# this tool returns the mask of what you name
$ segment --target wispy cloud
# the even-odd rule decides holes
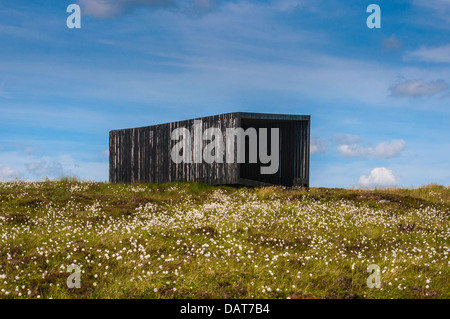
[[[192,0],[188,1],[170,0],[78,0],[78,2],[82,8],[84,14],[86,14],[96,18],[110,18],[118,16],[131,11],[131,10],[139,8],[164,9],[174,10],[185,13],[189,15],[195,15],[207,13],[213,9],[217,4],[216,1],[210,0]]]
[[[384,39],[382,43],[384,48],[388,50],[397,50],[401,48],[402,44],[399,39],[398,40],[394,33],[389,38],[385,39]]]
[[[313,5],[318,3],[308,3],[304,1],[296,1],[289,0],[285,1],[281,1],[279,2],[275,5],[278,10],[282,12],[295,13],[309,11],[312,9]]]
[[[33,148],[29,146],[26,146],[25,149],[25,153],[29,155],[32,155],[34,152]]]
[[[310,150],[311,154],[320,153],[324,153],[326,150],[326,144],[325,140],[322,139],[317,137],[311,137],[311,141]]]
[[[71,173],[70,171],[66,171],[63,167],[63,164],[60,162],[48,159],[49,158],[45,158],[37,162],[26,163],[26,170],[37,178],[46,177],[60,177],[66,175],[70,175]]]
[[[316,185],[344,186],[357,181],[358,177],[386,164],[384,158],[404,154],[401,143],[391,142],[408,135],[408,155],[389,160],[389,168],[402,177],[402,182],[442,181],[448,157],[442,155],[443,143],[449,136],[445,127],[448,111],[446,94],[450,94],[449,64],[436,64],[447,61],[448,31],[440,17],[439,8],[443,1],[418,1],[421,5],[404,6],[392,3],[391,30],[402,28],[402,33],[391,31],[370,41],[359,41],[370,34],[354,26],[361,22],[361,10],[345,1],[272,0],[268,1],[244,0],[219,1],[195,0],[148,1],[144,0],[76,0],[82,7],[83,19],[87,18],[82,30],[66,29],[64,5],[56,7],[49,3],[19,0],[1,3],[0,36],[4,44],[0,53],[0,135],[4,150],[0,152],[0,164],[22,173],[25,178],[36,178],[36,174],[70,172],[83,178],[107,179],[107,142],[107,130],[148,125],[225,112],[250,111],[311,114],[313,119],[312,135],[329,137],[335,132],[351,132],[365,137],[364,141],[357,135],[337,135],[334,140],[311,139],[311,152],[315,154],[311,178]],[[430,170],[419,177],[410,177],[401,169],[416,153],[423,157],[417,171],[425,161]],[[382,51],[398,49],[408,43],[408,59],[421,63],[405,63],[397,58],[405,52],[390,54]],[[417,143],[424,134],[441,136],[426,141],[436,149],[425,153]],[[19,139],[25,144],[20,150],[11,150],[7,145]],[[200,19],[190,19],[195,12],[211,12]],[[369,135],[383,131],[383,137],[378,140]],[[408,121],[397,120],[407,109]],[[13,7],[17,14],[5,11],[5,7]],[[402,74],[406,77],[395,82],[397,74]],[[436,162],[443,167],[435,174]],[[61,154],[70,155],[72,159],[62,159]],[[420,45],[410,47],[412,39]],[[419,98],[391,98],[390,93],[394,96]],[[49,145],[46,139],[58,139]],[[350,157],[371,160],[349,160]],[[331,174],[323,174],[329,166]],[[112,18],[107,21],[96,18]]]
[[[344,157],[371,158],[390,158],[394,157],[399,156],[404,149],[406,145],[405,141],[401,139],[388,142],[382,142],[374,147],[370,146],[364,146],[358,143],[356,139],[353,139],[353,143],[348,143],[342,144],[337,147],[337,150],[340,155]]]
[[[419,49],[414,51],[410,51],[405,54],[404,59],[405,61],[415,60],[427,62],[440,63],[450,63],[450,44],[434,47],[428,47],[424,46]]]
[[[359,143],[361,140],[361,138],[357,135],[344,134],[340,133],[336,133],[335,135],[334,133],[334,141],[338,144],[352,144]]]
[[[391,91],[391,96],[396,97],[408,97],[415,98],[419,97],[432,96],[448,90],[449,86],[445,81],[441,80],[434,81],[427,83],[422,80],[408,80],[396,84],[388,89]]]
[[[149,7],[156,8],[169,5],[174,5],[175,1],[173,0],[79,0],[79,3],[82,8],[83,12],[88,15],[99,18],[108,18],[119,15],[128,10],[137,7]]]
[[[20,26],[8,25],[0,24],[0,36],[6,36],[16,38],[32,39],[37,40],[44,40],[48,38],[44,35],[30,28]]]
[[[19,178],[21,177],[21,173],[17,170],[0,164],[0,181],[7,181],[11,180],[15,178]]]
[[[85,154],[56,154],[52,156],[39,156],[32,154],[23,153],[23,151],[12,151],[0,152],[0,176],[0,180],[10,180],[16,178],[21,178],[29,180],[39,180],[46,177],[51,178],[58,178],[62,176],[75,176],[84,180],[89,180],[104,181],[108,180],[108,164],[107,159],[103,158],[91,159],[87,159]]]
[[[368,176],[364,175],[360,176],[358,183],[358,185],[365,187],[381,187],[394,186],[398,184],[397,179],[392,170],[388,169],[384,167],[377,167],[372,170]]]
[[[412,0],[415,5],[423,7],[434,11],[440,13],[450,12],[450,1],[448,0]]]
[[[429,22],[436,24],[436,26],[444,27],[444,28],[449,26],[441,22],[450,22],[450,0],[413,0],[413,4],[433,14],[433,19],[428,19]],[[424,16],[428,16],[425,12]]]

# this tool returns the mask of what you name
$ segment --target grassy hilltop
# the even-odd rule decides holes
[[[215,187],[194,183],[116,185],[66,180],[57,181],[0,183],[0,298],[450,298],[449,246],[450,188],[434,185],[413,189],[359,190],[313,188],[308,192],[299,189]],[[381,266],[381,289],[367,287],[367,267],[372,264]],[[68,264],[81,265],[81,288],[67,288]]]

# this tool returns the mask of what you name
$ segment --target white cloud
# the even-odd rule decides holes
[[[97,0],[78,0],[82,10],[82,13],[99,18],[104,18],[111,17],[116,15],[120,12],[121,8],[117,1]]]
[[[392,171],[384,167],[377,167],[371,171],[369,176],[361,175],[357,184],[364,187],[379,187],[394,186],[398,184],[397,179]]]
[[[413,0],[413,3],[418,6],[419,6],[435,11],[438,13],[442,14],[446,12],[450,12],[450,1],[448,0]]]
[[[446,82],[442,80],[434,81],[427,83],[421,80],[408,80],[395,85],[390,88],[391,96],[400,97],[417,97],[432,96],[445,91],[448,90],[449,86]]]
[[[159,7],[166,5],[170,5],[174,4],[174,0],[79,0],[79,3],[82,9],[83,13],[99,18],[107,18],[115,16],[122,13],[128,9],[136,6]]]
[[[78,0],[83,12],[88,15],[98,18],[109,18],[120,15],[127,11],[136,7],[159,8],[168,8],[177,10],[189,14],[200,14],[209,12],[215,5],[217,1],[207,0],[192,0],[188,1],[168,0]]]
[[[427,17],[427,22],[433,24],[438,27],[448,28],[448,22],[450,22],[450,0],[413,0],[413,5],[419,6],[422,12],[422,8],[427,10],[433,14],[431,19],[427,14],[423,14],[424,17]]]
[[[376,147],[368,146],[363,146],[357,143],[349,144],[343,144],[338,146],[337,150],[341,156],[346,157],[374,158],[391,158],[400,155],[406,145],[405,141],[401,139],[397,140],[394,140],[390,142],[380,142]]]
[[[76,160],[71,155],[59,155],[61,156],[51,157],[46,156],[42,157],[32,157],[33,161],[27,162],[23,164],[27,171],[27,177],[37,180],[47,177],[52,179],[64,176],[75,176],[81,179],[86,180],[104,181],[108,180],[108,162],[98,162],[90,161],[88,162]]]
[[[25,153],[29,155],[33,154],[33,152],[34,152],[32,147],[28,146],[26,146],[25,149]]]
[[[62,163],[57,161],[51,160],[47,158],[44,158],[39,161],[32,162],[25,164],[27,171],[38,178],[43,177],[55,178],[67,175],[70,175],[70,172],[65,170]]]
[[[82,180],[107,181],[109,172],[108,163],[107,158],[103,157],[101,149],[93,153],[59,154],[40,156],[41,151],[29,153],[24,152],[23,147],[19,147],[13,150],[3,151],[0,152],[0,179],[16,178],[27,180],[40,180],[46,177],[53,178],[58,178],[62,176],[75,176]],[[46,145],[55,149],[60,148],[60,144],[53,141],[44,141]],[[6,167],[9,169],[2,169]]]
[[[438,47],[422,47],[415,51],[410,51],[405,54],[404,60],[415,60],[428,62],[441,63],[450,63],[450,44],[446,44]]]
[[[295,13],[300,12],[304,12],[312,9],[313,4],[307,3],[304,2],[306,1],[291,0],[284,0],[286,1],[281,1],[275,4],[276,8],[282,12]]]
[[[383,41],[383,47],[388,50],[396,50],[400,49],[402,45],[400,41],[398,40],[394,34],[393,33],[390,37],[384,40]]]
[[[0,181],[8,181],[17,177],[18,179],[21,175],[20,172],[14,169],[4,166],[0,164]]]
[[[326,144],[325,140],[322,139],[317,137],[312,137],[311,139],[310,152],[311,154],[320,153],[324,153],[326,150]]]
[[[351,144],[358,143],[362,140],[361,139],[358,135],[354,135],[337,133],[338,134],[334,134],[334,138],[337,143],[340,144]]]

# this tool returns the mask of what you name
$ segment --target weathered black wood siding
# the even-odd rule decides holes
[[[288,186],[297,185],[309,187],[309,166],[310,116],[251,113],[237,112],[201,118],[203,131],[211,127],[219,127],[226,139],[226,128],[232,128],[241,127],[245,129],[251,127],[280,128],[280,169],[275,175],[259,175],[261,164],[217,163],[174,163],[171,159],[171,150],[178,141],[171,141],[171,133],[174,129],[183,127],[188,129],[191,133],[191,144],[194,148],[194,119],[152,126],[110,131],[110,161],[109,174],[111,183],[131,183],[135,182],[154,183],[162,183],[176,181],[198,181],[214,185],[223,184],[234,184],[263,185],[276,184]],[[204,148],[210,141],[202,141]],[[237,151],[236,141],[233,149]]]

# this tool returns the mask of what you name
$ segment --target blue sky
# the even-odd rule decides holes
[[[108,131],[115,129],[143,126],[235,111],[299,114],[311,114],[312,121],[311,185],[331,187],[368,186],[417,186],[433,182],[450,185],[450,0],[370,1],[315,1],[293,0],[271,1],[153,0],[94,0],[8,1],[0,0],[0,180],[20,179],[37,180],[74,174],[82,179],[102,181],[108,179]],[[80,4],[82,14],[82,29],[68,29],[66,7],[72,3]],[[368,29],[366,8],[373,2],[381,7],[381,29]]]

